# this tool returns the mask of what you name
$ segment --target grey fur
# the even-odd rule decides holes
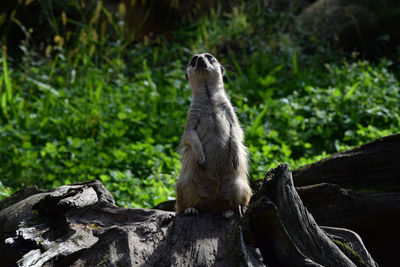
[[[196,208],[200,210],[214,212],[222,212],[233,210],[240,204],[247,205],[252,193],[247,179],[248,171],[248,155],[247,150],[243,143],[243,133],[233,108],[225,93],[223,81],[224,69],[212,55],[206,53],[194,55],[186,72],[192,91],[193,96],[180,146],[178,150],[181,156],[182,168],[176,187],[177,199],[175,212],[179,213],[191,208]]]

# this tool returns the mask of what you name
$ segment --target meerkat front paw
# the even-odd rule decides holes
[[[197,209],[195,208],[187,208],[186,210],[185,208],[184,214],[187,215],[199,215],[199,213]]]
[[[227,219],[231,217],[234,213],[232,210],[226,210],[228,211],[224,211],[222,214],[223,217]]]
[[[239,165],[239,159],[237,154],[236,154],[232,156],[232,162],[234,170],[237,170]]]
[[[205,171],[206,167],[205,164],[205,160],[203,159],[198,159],[197,162],[198,167],[202,170]]]

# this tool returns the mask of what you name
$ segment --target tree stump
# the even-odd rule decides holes
[[[0,244],[0,260],[3,266],[179,266],[371,266],[377,266],[360,239],[355,233],[343,229],[319,227],[304,206],[293,185],[291,173],[287,164],[283,164],[268,173],[262,185],[253,197],[246,212],[241,216],[241,209],[229,220],[218,214],[202,213],[198,216],[176,215],[172,212],[157,210],[126,208],[116,206],[111,195],[98,180],[65,186],[46,192],[32,190],[24,193],[23,198],[17,195],[0,203],[0,230],[2,242]]]
[[[376,260],[383,266],[398,266],[398,242],[400,236],[400,179],[399,157],[400,153],[400,133],[381,138],[352,149],[334,154],[327,158],[299,168],[293,171],[294,182],[296,186],[302,186],[297,188],[299,194],[305,205],[319,224],[351,229],[361,235],[366,245]]]

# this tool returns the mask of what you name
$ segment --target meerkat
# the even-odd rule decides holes
[[[176,185],[176,213],[198,214],[198,210],[217,213],[221,213],[226,217],[233,215],[233,210],[239,205],[247,205],[252,194],[248,180],[248,156],[247,149],[243,143],[243,133],[234,110],[225,92],[223,80],[225,70],[215,57],[208,53],[193,55],[185,72],[192,91],[192,100],[178,151],[181,156],[182,167],[180,175]]]

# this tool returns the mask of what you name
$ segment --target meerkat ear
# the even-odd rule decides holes
[[[222,76],[225,76],[225,69],[221,64],[220,68],[221,66],[221,72]]]
[[[185,73],[186,80],[190,80],[188,78],[187,70]]]

